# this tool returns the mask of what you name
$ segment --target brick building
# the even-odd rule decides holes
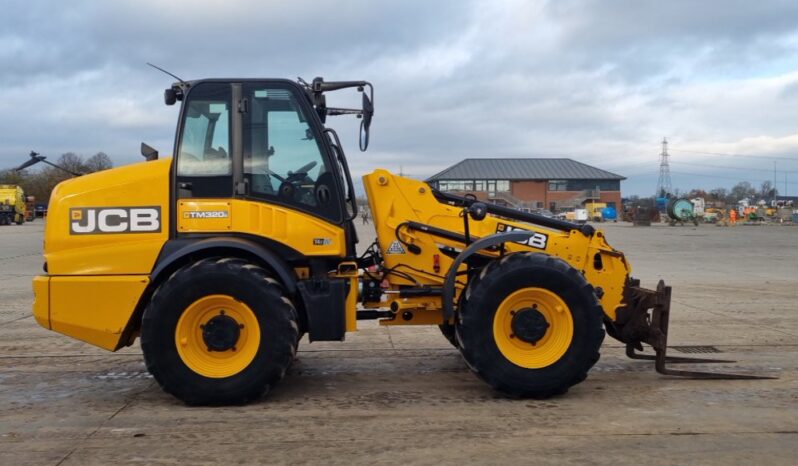
[[[441,191],[472,193],[482,200],[523,210],[548,209],[555,212],[579,207],[590,201],[603,202],[619,209],[621,205],[621,194],[620,183],[625,177],[569,159],[561,158],[474,158],[464,160],[429,178],[427,182]]]

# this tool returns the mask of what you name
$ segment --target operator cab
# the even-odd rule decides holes
[[[308,214],[345,229],[347,240],[347,256],[353,256],[356,239],[352,222],[357,213],[352,184],[345,157],[336,133],[322,124],[327,115],[352,114],[363,116],[364,112],[373,112],[371,100],[364,94],[364,110],[330,109],[326,107],[323,92],[352,86],[321,88],[339,83],[325,83],[318,77],[312,85],[284,80],[203,80],[177,83],[165,92],[166,104],[183,101],[174,150],[176,155],[173,168],[174,200],[235,198],[272,204]],[[361,91],[365,82],[356,82]]]

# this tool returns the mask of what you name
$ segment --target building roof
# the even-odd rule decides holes
[[[581,163],[571,159],[563,158],[467,158],[431,177],[426,181],[445,180],[500,179],[513,180],[558,180],[581,179],[625,180],[623,176]]]

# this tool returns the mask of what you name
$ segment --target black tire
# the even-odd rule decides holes
[[[529,397],[544,398],[564,393],[572,386],[584,380],[589,370],[600,358],[599,350],[604,338],[603,311],[592,286],[588,283],[580,272],[561,259],[541,253],[529,253],[511,254],[486,266],[468,285],[456,328],[461,352],[467,364],[476,375],[498,391],[514,397]],[[542,288],[554,293],[568,306],[573,323],[573,337],[564,353],[556,362],[541,368],[527,368],[517,365],[505,357],[497,345],[493,331],[494,317],[501,303],[513,292],[528,287]]]
[[[457,341],[456,332],[456,326],[447,322],[443,324],[439,325],[440,330],[442,334],[455,348],[459,348],[459,345]]]
[[[258,398],[266,393],[283,378],[295,355],[298,332],[297,314],[294,306],[286,296],[283,287],[261,267],[236,258],[209,258],[181,268],[157,288],[144,312],[141,333],[141,344],[147,368],[163,389],[188,404],[242,404]],[[198,299],[215,294],[227,295],[247,305],[256,316],[260,329],[260,341],[254,357],[250,363],[236,374],[222,378],[207,377],[192,370],[183,360],[178,352],[175,337],[177,323],[184,310]]]

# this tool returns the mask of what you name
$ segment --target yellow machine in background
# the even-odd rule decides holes
[[[596,202],[593,202],[585,204],[585,208],[587,209],[590,220],[596,222],[603,222],[603,209],[607,208],[607,203]]]
[[[702,373],[675,371],[665,368],[670,290],[661,282],[656,291],[639,287],[623,254],[609,246],[603,234],[592,227],[526,213],[436,191],[425,183],[378,170],[362,178],[379,239],[358,257],[353,219],[358,215],[354,188],[338,135],[324,124],[329,115],[355,114],[361,118],[360,148],[367,149],[374,91],[366,81],[326,82],[318,77],[312,82],[262,79],[180,81],[164,92],[167,105],[182,101],[173,158],[159,159],[157,151],[142,143],[144,162],[75,178],[58,185],[51,197],[45,235],[45,275],[34,278],[34,314],[40,325],[112,351],[140,340],[147,368],[166,391],[191,404],[242,403],[255,399],[281,380],[294,357],[299,340],[306,332],[310,341],[341,341],[363,319],[378,319],[381,325],[436,325],[459,350],[476,375],[501,392],[516,396],[552,396],[582,381],[597,360],[605,332],[625,343],[631,357],[655,359],[661,373],[709,377]],[[360,109],[328,108],[324,93],[354,87],[363,93]],[[638,355],[642,342],[652,346],[657,356]]]
[[[8,225],[13,222],[20,225],[26,221],[26,207],[25,198],[23,190],[20,186],[12,185],[0,185],[0,225]]]

